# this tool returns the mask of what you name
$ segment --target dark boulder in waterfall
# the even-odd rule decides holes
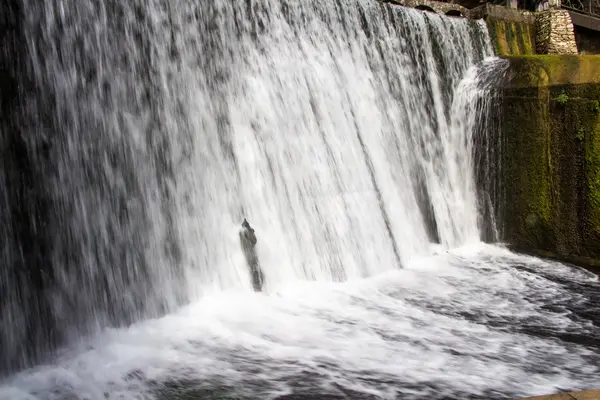
[[[255,291],[262,291],[264,280],[264,276],[256,251],[257,238],[254,230],[245,218],[242,224],[242,229],[239,234],[242,248],[247,264],[249,268],[253,287]]]

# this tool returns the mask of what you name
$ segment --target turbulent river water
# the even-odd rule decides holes
[[[506,63],[494,58],[485,23],[427,13],[366,0],[131,0],[21,0],[24,75],[29,83],[18,111],[19,145],[31,165],[22,160],[1,173],[5,183],[27,175],[26,190],[15,194],[4,184],[0,220],[6,241],[2,249],[0,350],[1,400],[192,399],[322,399],[499,398],[599,386],[600,286],[596,276],[584,270],[513,253],[498,244],[502,237],[502,219],[496,88],[506,76]],[[255,294],[237,232],[244,217],[256,228],[258,257],[265,276],[264,292]],[[25,220],[29,230],[10,231]]]
[[[55,363],[21,373],[0,385],[0,399],[334,399],[505,398],[597,387],[600,361],[600,311],[600,286],[596,276],[583,270],[512,253],[501,247],[477,244],[417,259],[407,264],[406,268],[343,283],[309,282],[276,285],[268,295],[230,290],[210,295],[164,318],[142,322],[127,329],[114,329],[65,351]]]

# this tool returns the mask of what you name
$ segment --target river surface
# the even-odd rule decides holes
[[[596,275],[582,269],[513,253],[499,246],[476,244],[413,260],[403,269],[342,283],[301,282],[277,285],[265,293],[255,293],[250,290],[217,292],[171,315],[123,329],[109,330],[66,351],[53,364],[41,366],[11,378],[0,385],[1,400],[46,399],[50,400],[135,399],[422,399],[504,398],[592,388],[600,385],[600,284]]]

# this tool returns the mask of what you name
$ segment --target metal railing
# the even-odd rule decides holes
[[[598,17],[600,17],[600,0],[562,0],[562,8],[564,8],[573,11]]]

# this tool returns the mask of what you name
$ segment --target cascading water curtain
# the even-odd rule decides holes
[[[485,241],[492,242],[498,242],[502,237],[499,221],[502,221],[502,190],[501,135],[501,89],[507,76],[508,62],[502,59],[490,57],[478,65],[471,67],[455,92],[451,111],[453,131],[464,132],[460,137],[467,140],[467,156],[460,159],[469,167],[463,168],[471,175],[464,183],[468,185],[475,185],[477,196],[477,210],[476,215],[478,222],[479,238]]]
[[[9,73],[2,86],[19,88],[2,107],[2,232],[8,239],[3,242],[1,354],[4,369],[26,365],[55,346],[107,326],[117,326],[165,313],[211,290],[251,290],[249,274],[239,243],[238,226],[246,216],[258,233],[257,249],[268,287],[299,280],[345,281],[400,267],[408,259],[428,253],[432,240],[448,248],[479,240],[481,233],[472,152],[481,104],[475,106],[461,82],[470,67],[492,54],[485,23],[424,13],[367,0],[216,0],[208,2],[193,0],[10,0],[12,23],[3,39],[3,60]],[[9,46],[14,57],[7,61]]]

